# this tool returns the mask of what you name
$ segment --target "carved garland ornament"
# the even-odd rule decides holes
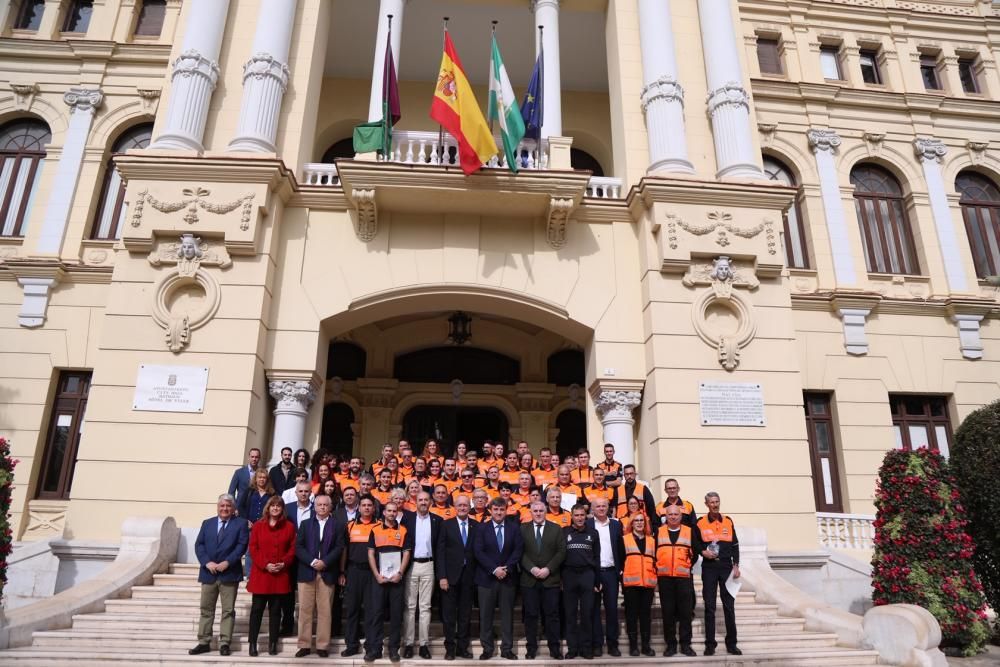
[[[565,246],[567,239],[567,225],[570,215],[575,207],[574,201],[570,199],[562,199],[552,198],[550,201],[546,230],[546,240],[550,247],[557,250]]]
[[[377,209],[374,189],[353,189],[350,197],[357,209],[357,220],[355,231],[358,239],[364,242],[370,242],[377,236],[378,230]]]
[[[232,260],[223,245],[213,249],[191,234],[182,234],[179,242],[165,244],[149,254],[148,261],[154,267],[173,264],[177,266],[161,278],[154,291],[152,311],[152,317],[157,324],[166,330],[165,339],[170,352],[179,353],[189,344],[192,331],[204,325],[213,318],[221,303],[221,292],[219,284],[203,267],[214,266],[224,269],[232,265]],[[204,295],[204,303],[192,312],[174,312],[172,302],[179,291],[196,286]]]
[[[732,224],[732,215],[722,211],[711,211],[707,216],[710,222],[704,225],[696,225],[688,223],[673,214],[668,214],[667,229],[668,235],[667,239],[670,248],[676,250],[678,246],[677,227],[695,236],[702,236],[718,230],[716,242],[720,247],[727,247],[731,242],[727,233],[743,238],[750,239],[764,231],[769,254],[774,256],[777,252],[777,241],[775,236],[773,220],[767,219],[753,227],[744,229]]]
[[[131,219],[131,227],[137,227],[141,225],[145,205],[148,204],[161,213],[171,213],[187,208],[183,220],[189,224],[193,225],[199,222],[199,209],[218,215],[225,215],[242,206],[240,226],[240,230],[245,231],[249,229],[252,215],[252,204],[255,197],[255,193],[250,193],[228,203],[219,204],[208,202],[204,198],[211,194],[210,190],[200,187],[182,189],[183,199],[172,201],[163,201],[149,194],[148,190],[144,190],[138,193]]]
[[[717,350],[719,364],[726,370],[731,372],[737,368],[740,362],[740,350],[748,345],[755,336],[756,326],[751,305],[733,289],[738,286],[752,290],[759,288],[759,281],[749,269],[736,269],[728,256],[719,256],[710,264],[692,265],[682,279],[684,286],[711,285],[692,306],[692,322],[696,331],[705,343]],[[721,306],[730,312],[736,320],[736,328],[731,331],[725,331],[711,323],[708,318],[708,309],[714,305]]]

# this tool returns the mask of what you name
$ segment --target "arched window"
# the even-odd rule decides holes
[[[144,123],[133,127],[122,134],[112,147],[112,155],[106,166],[99,204],[92,230],[92,238],[107,240],[120,238],[121,224],[125,215],[125,206],[124,202],[125,184],[115,165],[115,157],[131,149],[142,149],[148,147],[151,140],[152,123]]]
[[[900,274],[918,274],[919,270],[913,238],[904,207],[902,188],[896,178],[885,169],[871,164],[860,164],[851,170],[850,179],[855,188],[854,197],[869,272]]]
[[[334,163],[336,159],[340,158],[347,159],[353,159],[355,155],[352,136],[339,140],[329,147],[323,155],[321,161],[323,163]]]
[[[568,386],[574,384],[585,386],[585,361],[583,352],[579,350],[565,349],[554,353],[547,358],[547,382],[559,386]]]
[[[345,381],[352,381],[365,376],[367,356],[364,348],[349,342],[334,342],[329,346],[326,378],[338,377]]]
[[[591,171],[593,176],[602,178],[605,174],[601,164],[590,154],[580,149],[575,148],[571,148],[570,154],[571,160],[571,168],[575,170],[587,170]]]
[[[1000,190],[994,182],[979,173],[964,170],[956,177],[955,188],[960,195],[960,203],[978,278],[1000,274]]]
[[[44,122],[33,119],[19,119],[0,127],[0,236],[11,237],[23,236],[24,222],[29,218],[32,204],[46,154],[45,148],[51,139],[51,132]]]
[[[808,257],[805,232],[797,198],[783,215],[785,255],[787,266],[793,268],[808,268]],[[764,173],[771,180],[794,187],[798,185],[792,172],[785,164],[770,156],[764,155],[763,160]]]

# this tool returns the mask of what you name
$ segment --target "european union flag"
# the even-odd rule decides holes
[[[525,138],[539,140],[543,119],[543,104],[542,91],[543,53],[539,53],[534,67],[526,94],[521,108],[521,112],[525,127]]]

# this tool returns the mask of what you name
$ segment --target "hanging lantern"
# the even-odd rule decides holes
[[[471,319],[468,315],[461,311],[456,311],[448,318],[449,328],[448,341],[456,345],[461,345],[467,342],[471,337]]]

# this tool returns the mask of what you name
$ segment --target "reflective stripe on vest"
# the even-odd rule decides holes
[[[694,510],[693,505],[689,502],[683,499],[681,505],[676,505],[681,511],[683,515],[690,515]],[[666,516],[667,501],[663,501],[665,502],[657,507],[657,514],[660,516]]]
[[[714,541],[723,542],[732,542],[734,533],[734,525],[731,519],[727,516],[722,516],[720,521],[709,521],[707,513],[697,521],[697,526],[700,531],[703,542],[710,543]]]
[[[652,588],[656,586],[657,580],[655,566],[655,555],[656,545],[652,537],[647,537],[645,541],[645,552],[640,552],[633,534],[626,534],[624,538],[625,554],[626,554],[622,580],[624,586]]]
[[[376,524],[374,521],[367,523],[356,520],[351,522],[349,533],[349,543],[362,543],[367,544],[369,541],[369,537]]]
[[[692,541],[692,532],[690,527],[681,525],[676,543],[671,543],[669,535],[670,531],[667,526],[662,526],[657,533],[656,559],[657,575],[661,577],[681,577],[686,578],[690,576],[692,555],[691,549]]]
[[[400,525],[393,529],[387,527],[381,522],[372,529],[374,536],[375,549],[391,547],[402,549],[406,534],[406,528]]]
[[[644,508],[645,502],[645,486],[639,482],[636,483],[631,496],[626,497],[624,493],[626,492],[624,483],[616,488],[616,503],[618,507],[626,506],[626,513],[627,511],[627,502],[629,497],[634,497],[640,502],[640,507]]]

